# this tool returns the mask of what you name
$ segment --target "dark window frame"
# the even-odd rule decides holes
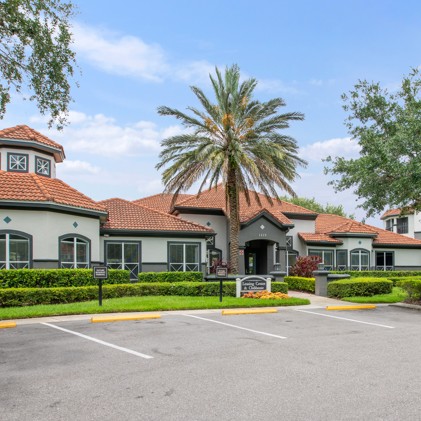
[[[78,238],[88,244],[88,258],[87,262],[88,268],[91,268],[91,240],[87,237],[83,235],[75,233],[70,233],[59,236],[58,241],[59,260],[58,265],[59,268],[63,268],[61,263],[70,263],[68,262],[62,262],[62,257],[61,244],[62,240],[66,239],[67,238]]]
[[[35,156],[35,172],[38,176],[39,175],[46,177],[51,178],[51,160],[40,156]],[[40,161],[44,161],[48,162],[48,174],[43,174],[45,173],[38,172],[38,162]]]
[[[167,263],[168,271],[172,271],[171,269],[170,254],[170,246],[174,244],[175,245],[179,244],[186,245],[197,245],[198,247],[198,261],[197,265],[198,267],[198,271],[201,271],[202,262],[201,261],[201,244],[200,242],[178,241],[168,241],[167,244]],[[186,264],[185,258],[184,247],[183,254],[184,252],[183,259],[183,272],[186,272],[185,267],[187,263]]]
[[[12,152],[8,152],[7,155],[7,170],[10,172],[24,173],[28,173],[29,171],[29,154],[19,153]],[[12,169],[10,163],[10,158],[13,156],[25,157],[26,159],[26,165],[24,170],[20,169]]]

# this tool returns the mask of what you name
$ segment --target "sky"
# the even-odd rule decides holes
[[[300,148],[298,154],[309,162],[307,167],[298,169],[300,176],[292,185],[298,196],[313,198],[323,204],[342,205],[360,221],[366,216],[352,190],[336,194],[328,183],[332,176],[324,175],[322,159],[329,155],[357,158],[359,149],[357,141],[350,138],[344,123],[346,114],[342,107],[341,95],[350,91],[359,79],[378,82],[393,92],[410,69],[421,65],[421,3],[417,1],[361,0],[304,0],[297,2],[278,0],[244,1],[236,0],[136,0],[73,0],[79,11],[71,25],[79,70],[75,78],[80,86],[72,91],[74,101],[70,106],[69,124],[60,133],[55,129],[48,129],[47,118],[40,115],[35,105],[16,95],[0,125],[4,128],[24,123],[63,145],[67,159],[57,166],[57,177],[96,200],[118,197],[131,200],[162,192],[161,174],[156,169],[163,139],[181,133],[183,129],[175,118],[158,116],[157,107],[164,105],[186,111],[187,106],[199,106],[190,86],[198,86],[212,98],[209,76],[215,69],[238,64],[244,78],[253,77],[259,80],[254,97],[262,101],[281,96],[287,103],[282,112],[300,112],[305,114],[305,121],[295,122],[283,133],[294,137]],[[379,217],[366,219],[370,224],[382,226]]]

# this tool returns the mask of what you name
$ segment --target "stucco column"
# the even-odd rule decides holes
[[[325,270],[317,270],[312,272],[315,278],[315,295],[327,297],[327,293],[328,277],[329,271]]]

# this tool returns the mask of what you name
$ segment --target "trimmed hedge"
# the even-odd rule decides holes
[[[203,281],[203,272],[140,272],[138,276],[139,281],[148,283],[155,282],[199,282]]]
[[[0,289],[0,307],[6,307],[45,304],[57,304],[77,302],[94,300],[98,298],[98,287],[92,286],[83,286],[81,287],[57,288],[16,288]],[[156,283],[158,282],[146,283],[141,283],[131,284],[103,285],[103,299],[133,296],[168,295],[191,296],[218,296],[219,292],[219,282],[188,282]],[[236,296],[236,282],[223,282],[223,296]],[[272,282],[272,292],[288,293],[288,285],[283,282]]]
[[[93,277],[93,269],[10,269],[12,270],[0,269],[0,288],[42,288],[65,287],[73,287],[94,285],[98,285],[98,280]],[[129,271],[124,270],[108,269],[109,278],[103,281],[104,284],[117,284],[130,282],[130,278]]]
[[[315,278],[309,278],[294,276],[286,276],[284,279],[285,281],[288,285],[288,289],[297,291],[301,291],[314,293],[315,291]]]
[[[388,277],[388,279],[392,281],[395,287],[396,286],[400,286],[400,282],[409,280],[407,281],[417,280],[415,281],[421,280],[421,276],[408,276],[404,277]]]
[[[421,279],[411,278],[413,279],[403,279],[399,281],[398,286],[405,290],[408,294],[408,301],[420,301],[421,299]]]
[[[341,298],[345,297],[360,296],[371,296],[379,294],[388,294],[392,292],[393,285],[392,281],[386,279],[366,277],[368,278],[359,278],[334,281],[329,282],[327,288],[328,296]]]
[[[390,278],[414,276],[418,277],[421,276],[421,271],[374,271],[376,270],[370,271],[358,271],[347,270],[343,271],[332,271],[329,273],[340,274],[349,274],[353,278],[364,277],[386,278],[390,279]]]

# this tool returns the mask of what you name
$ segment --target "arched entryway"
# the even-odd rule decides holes
[[[254,240],[246,243],[246,246],[244,251],[245,267],[245,274],[250,275],[254,274],[259,275],[269,274],[273,270],[274,244],[276,244],[272,241],[264,240]]]

